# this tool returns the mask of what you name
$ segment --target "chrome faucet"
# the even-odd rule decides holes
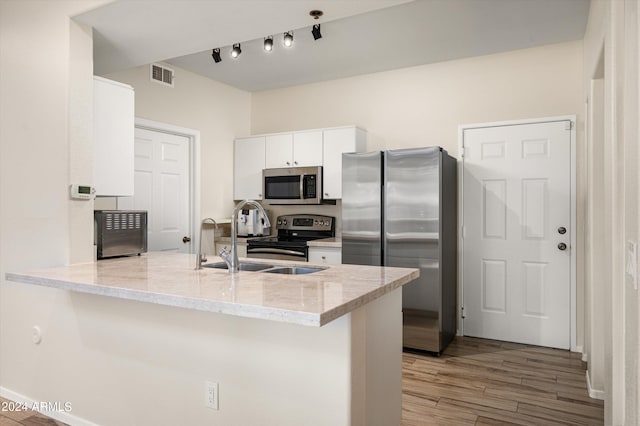
[[[215,220],[211,218],[206,218],[202,220],[200,227],[199,246],[197,255],[196,270],[202,269],[202,264],[207,261],[206,255],[202,251],[202,239],[203,225],[206,223],[214,224],[215,225],[213,241],[213,248],[215,254],[215,230],[217,230],[217,224]]]
[[[238,213],[246,204],[255,207],[261,214],[264,220],[263,227],[270,227],[271,225],[267,214],[261,205],[257,202],[253,200],[243,200],[235,206],[231,222],[231,251],[228,251],[226,247],[221,250],[219,254],[222,259],[224,260],[228,267],[229,273],[233,274],[239,272],[240,269],[237,252],[237,219]]]

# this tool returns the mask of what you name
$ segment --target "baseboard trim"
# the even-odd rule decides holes
[[[586,377],[588,392],[590,397],[594,399],[604,400],[605,398],[605,393],[603,390],[599,390],[592,388],[591,384],[588,369],[586,372]]]
[[[82,418],[75,416],[69,412],[73,409],[72,405],[70,411],[64,411],[64,406],[65,402],[60,402],[59,405],[61,409],[53,410],[40,410],[41,404],[45,406],[49,405],[53,405],[56,403],[45,401],[36,401],[18,393],[10,390],[4,387],[0,387],[0,396],[15,402],[25,405],[27,408],[54,419],[73,426],[98,426],[98,425]]]

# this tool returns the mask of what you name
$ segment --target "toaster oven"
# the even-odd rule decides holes
[[[102,259],[110,257],[132,255],[147,252],[147,211],[119,210],[95,210],[94,215],[95,243],[97,247],[97,258]]]

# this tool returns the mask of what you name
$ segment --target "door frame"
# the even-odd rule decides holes
[[[576,266],[577,256],[577,237],[576,182],[577,175],[576,168],[576,115],[558,116],[528,119],[493,122],[468,124],[458,126],[458,151],[459,155],[458,180],[458,280],[458,322],[459,326],[458,335],[464,335],[462,315],[462,309],[464,298],[464,279],[463,270],[464,260],[463,256],[464,250],[464,240],[463,236],[464,216],[464,131],[471,129],[545,123],[570,120],[571,124],[570,135],[570,147],[571,153],[570,158],[570,219],[571,223],[570,280],[570,350],[581,352],[581,348],[577,348],[577,324],[576,293],[577,283],[576,276],[577,270]]]
[[[189,207],[190,211],[189,220],[189,234],[191,238],[189,253],[195,253],[195,249],[200,244],[198,231],[200,212],[200,131],[193,129],[181,127],[166,123],[160,122],[138,117],[135,117],[135,128],[177,135],[188,138],[189,142]]]

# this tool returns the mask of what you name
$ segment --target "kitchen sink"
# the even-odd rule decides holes
[[[240,262],[240,271],[248,271],[255,272],[260,271],[274,267],[274,265],[262,263]],[[217,269],[228,269],[226,262],[218,262],[217,263],[205,264],[201,266],[203,267]]]
[[[275,265],[263,263],[245,262],[240,262],[240,271],[274,273],[291,275],[308,274],[328,269],[325,267],[290,266],[280,265]],[[202,268],[223,269],[228,269],[226,262],[216,262],[218,263],[203,264]]]
[[[262,272],[268,273],[289,274],[293,275],[304,274],[308,274],[316,272],[321,271],[328,268],[316,267],[290,266],[283,266],[281,267],[274,267],[270,269],[265,270]]]

